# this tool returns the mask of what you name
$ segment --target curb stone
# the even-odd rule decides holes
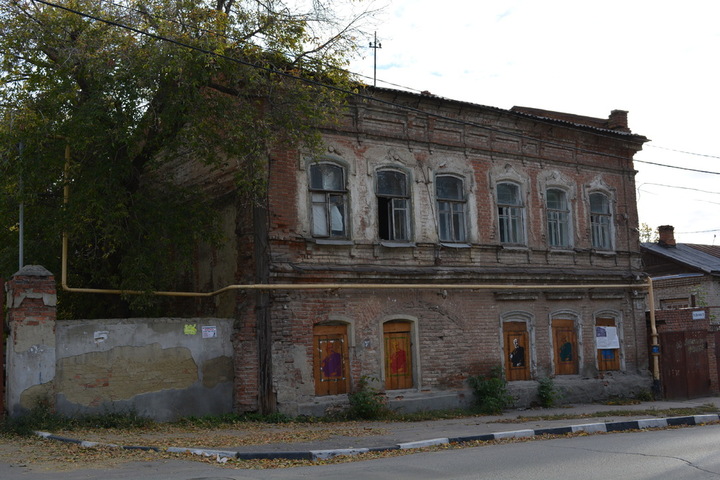
[[[208,457],[215,456],[220,463],[224,463],[227,459],[250,460],[264,459],[269,460],[281,459],[290,460],[325,460],[342,455],[351,456],[364,453],[414,449],[447,444],[498,440],[512,438],[526,438],[547,435],[562,435],[579,432],[594,433],[603,433],[654,428],[665,428],[673,426],[691,426],[720,421],[720,415],[716,414],[663,418],[654,418],[637,420],[573,425],[565,427],[530,429],[448,438],[439,438],[395,444],[384,447],[297,451],[289,452],[240,452],[216,449],[173,447],[164,448],[137,446],[126,446],[83,441],[39,431],[33,432],[38,436],[51,440],[77,444],[83,447],[111,447],[131,450],[136,449],[148,451],[178,453],[190,453]]]

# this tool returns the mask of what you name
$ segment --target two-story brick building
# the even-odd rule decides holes
[[[508,110],[386,89],[368,89],[363,97],[352,98],[341,122],[322,132],[326,148],[321,155],[308,155],[300,151],[274,151],[269,156],[267,206],[250,207],[237,198],[219,173],[208,180],[208,172],[185,173],[184,181],[228,186],[222,207],[230,241],[221,251],[201,251],[198,288],[216,288],[228,283],[290,285],[266,291],[247,290],[218,299],[217,311],[236,315],[235,401],[238,410],[278,409],[288,413],[322,413],[326,407],[345,401],[362,376],[372,379],[396,406],[415,408],[454,406],[469,401],[465,380],[500,365],[521,405],[532,401],[539,378],[553,376],[568,401],[632,394],[649,387],[644,294],[640,262],[633,157],[647,139],[628,130],[626,111],[613,111],[607,120],[518,107]]]

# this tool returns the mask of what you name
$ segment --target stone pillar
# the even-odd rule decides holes
[[[7,343],[7,408],[11,415],[21,414],[34,406],[38,400],[48,400],[54,405],[54,392],[53,383],[56,367],[56,341],[55,334],[56,312],[56,289],[53,275],[41,266],[28,265],[24,267],[12,276],[6,285],[7,297],[8,321],[10,332]]]

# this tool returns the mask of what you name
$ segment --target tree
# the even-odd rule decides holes
[[[311,11],[294,11],[280,0],[118,0],[114,2],[90,0],[0,0],[0,44],[3,54],[0,69],[0,159],[2,195],[0,199],[0,274],[11,275],[17,267],[18,203],[25,205],[25,263],[39,263],[58,273],[61,231],[67,231],[71,243],[71,285],[143,291],[170,289],[189,271],[192,252],[198,241],[222,242],[208,196],[169,181],[166,164],[176,158],[192,158],[214,168],[228,161],[238,162],[237,185],[256,203],[263,204],[264,162],[269,148],[284,143],[312,148],[319,139],[316,128],[337,113],[352,79],[343,68],[353,51],[360,21],[373,12],[364,11],[343,24],[323,0],[313,0]],[[63,298],[60,305],[68,315],[126,315],[154,304],[147,296],[102,302]],[[63,205],[63,187],[71,186],[71,202]]]
[[[654,229],[646,223],[641,223],[639,229],[639,233],[640,241],[645,243],[652,242],[657,242],[659,237],[658,234],[657,229]]]

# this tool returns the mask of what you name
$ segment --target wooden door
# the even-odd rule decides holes
[[[529,356],[530,352],[528,338],[526,322],[504,322],[503,327],[505,362],[506,381],[530,380],[530,370],[529,366],[530,362]]]
[[[410,322],[388,322],[383,325],[384,334],[385,374],[385,389],[391,390],[412,388],[413,385],[411,327]]]
[[[578,347],[574,321],[570,319],[554,319],[552,322],[552,329],[554,352],[555,375],[570,375],[578,373]]]
[[[620,370],[620,352],[619,348],[615,349],[597,349],[596,347],[597,353],[598,371],[605,371]],[[596,326],[603,327],[616,327],[615,319],[611,318],[598,318],[596,321]]]
[[[314,353],[314,369],[315,391],[316,395],[333,395],[347,393],[349,382],[348,366],[347,327],[343,325],[327,325],[325,326],[316,326],[313,333]]]

